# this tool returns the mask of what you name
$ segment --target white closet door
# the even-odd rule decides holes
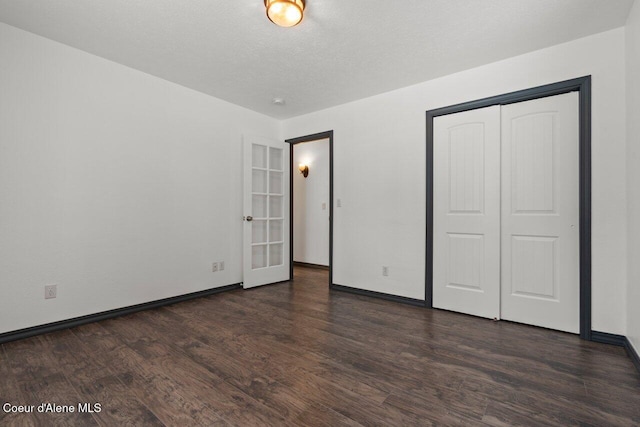
[[[503,319],[575,333],[579,333],[579,237],[578,104],[578,93],[567,94],[508,105],[502,108],[502,298],[501,312]]]
[[[433,307],[440,308],[490,318],[500,318],[500,114],[500,106],[491,107],[434,118],[434,206]]]

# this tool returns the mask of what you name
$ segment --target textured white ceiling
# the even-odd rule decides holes
[[[0,0],[0,21],[265,114],[278,118],[287,118],[377,94],[624,25],[633,0],[308,0],[304,20],[299,26],[287,29],[276,27],[266,17],[262,0]],[[285,98],[286,106],[271,105],[273,97]]]

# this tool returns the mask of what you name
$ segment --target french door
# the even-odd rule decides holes
[[[496,106],[438,117],[434,118],[434,205],[433,306],[489,318],[500,318],[575,333],[579,333],[579,301],[578,96],[576,92],[501,106]]]
[[[243,287],[248,288],[288,280],[290,251],[289,236],[289,146],[283,142],[252,136],[245,136],[243,144],[244,170],[243,193]]]

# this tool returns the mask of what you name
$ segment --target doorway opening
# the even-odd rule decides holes
[[[290,145],[290,246],[291,250],[289,279],[293,280],[295,266],[320,270],[328,270],[329,287],[333,282],[333,130],[286,140]]]

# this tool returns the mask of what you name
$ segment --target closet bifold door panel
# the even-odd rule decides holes
[[[501,314],[503,319],[579,334],[579,185],[578,92],[502,106],[501,171],[502,176],[501,217]]]
[[[433,307],[489,318],[500,318],[500,106],[493,106],[434,118],[434,143],[433,150],[434,176],[433,295]]]
[[[433,119],[433,307],[489,318],[503,319],[573,333],[580,332],[579,185],[579,96],[577,91],[565,94],[439,116]]]

